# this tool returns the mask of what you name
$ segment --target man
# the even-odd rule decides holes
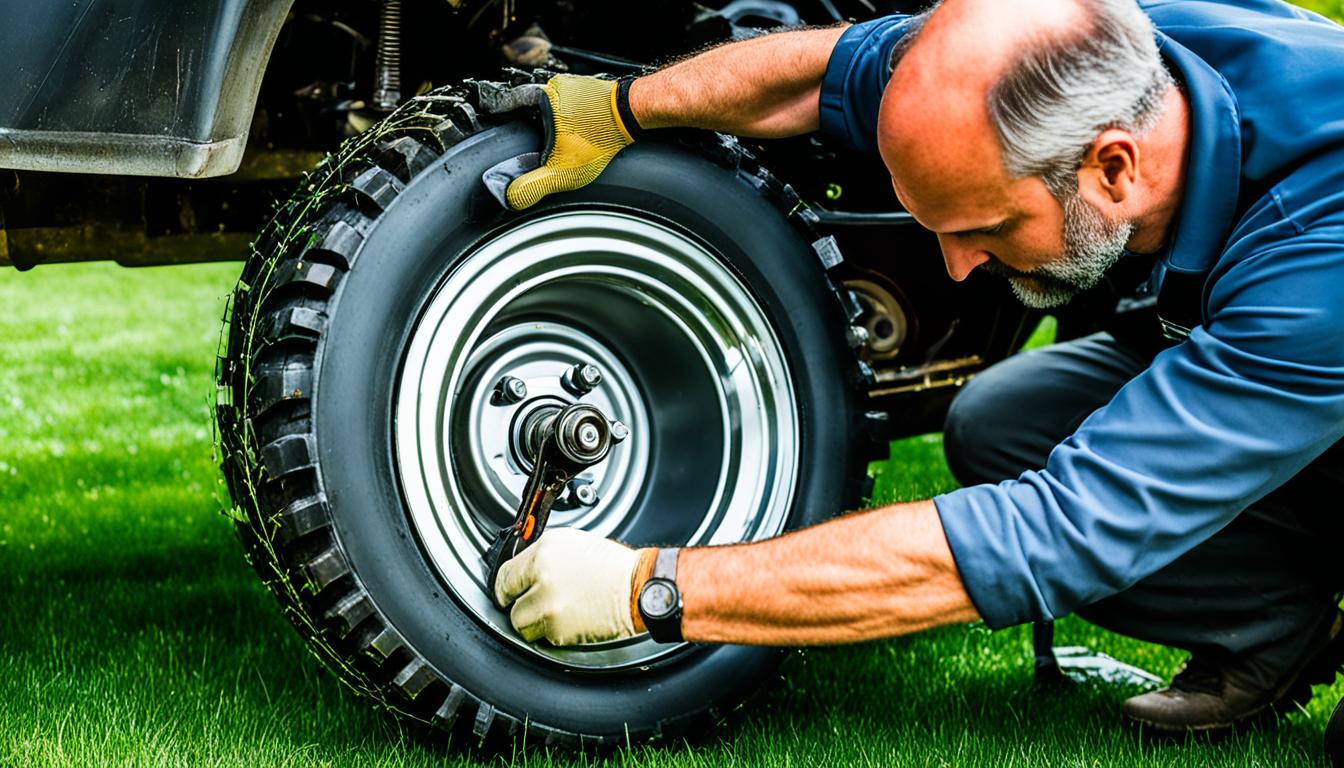
[[[981,618],[994,628],[1076,612],[1114,631],[1191,650],[1192,658],[1167,689],[1127,700],[1125,716],[1154,729],[1222,730],[1306,699],[1313,683],[1332,681],[1344,652],[1337,596],[1344,578],[1331,559],[1344,527],[1338,492],[1344,485],[1344,91],[1344,28],[1276,1],[1154,2],[1142,10],[1130,0],[949,0],[926,15],[881,19],[856,26],[782,33],[724,46],[620,86],[591,79],[559,79],[548,85],[554,139],[547,166],[518,179],[508,192],[515,208],[587,182],[641,130],[686,125],[765,138],[824,130],[882,158],[901,204],[938,238],[950,277],[960,281],[977,266],[1006,277],[1027,305],[1055,307],[1100,281],[1121,261],[1151,273],[1135,301],[1154,300],[1175,343],[1160,352],[1105,334],[1014,357],[974,379],[953,405],[945,432],[949,462],[966,487],[935,499],[850,515],[773,540],[740,546],[636,551],[579,531],[554,530],[502,571],[496,597],[523,636],[565,645],[651,631],[656,639],[796,645],[861,641]]]

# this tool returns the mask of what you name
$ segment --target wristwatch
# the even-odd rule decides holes
[[[682,642],[681,622],[683,609],[682,596],[675,582],[676,568],[679,548],[663,548],[658,550],[651,575],[641,588],[638,600],[638,610],[651,638],[658,643]]]

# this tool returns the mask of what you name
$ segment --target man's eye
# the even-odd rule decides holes
[[[1002,234],[1008,227],[1008,221],[1006,220],[992,227],[963,231],[952,233],[954,237],[964,238],[984,236],[992,236]]]

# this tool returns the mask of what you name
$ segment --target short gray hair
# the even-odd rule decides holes
[[[936,0],[922,11],[913,15],[903,22],[902,29],[902,35],[894,44],[889,64],[889,74],[894,74],[896,68],[919,36],[932,13],[941,5],[942,0]]]
[[[1118,128],[1142,135],[1155,126],[1163,111],[1165,95],[1174,82],[1158,53],[1152,22],[1133,0],[1078,0],[1088,18],[1077,30],[1040,36],[1030,43],[988,92],[989,117],[999,137],[1007,172],[1015,178],[1040,176],[1054,197],[1061,200],[1077,192],[1077,171],[1088,148],[1103,130]]]

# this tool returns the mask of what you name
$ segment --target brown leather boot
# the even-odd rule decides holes
[[[1205,657],[1193,655],[1167,688],[1129,698],[1121,706],[1126,719],[1145,728],[1160,732],[1216,734],[1284,712],[1311,699],[1311,685],[1332,682],[1344,658],[1344,616],[1337,614],[1325,639],[1306,660],[1276,685],[1267,689],[1255,683],[1253,677],[1233,663],[1218,664]]]

